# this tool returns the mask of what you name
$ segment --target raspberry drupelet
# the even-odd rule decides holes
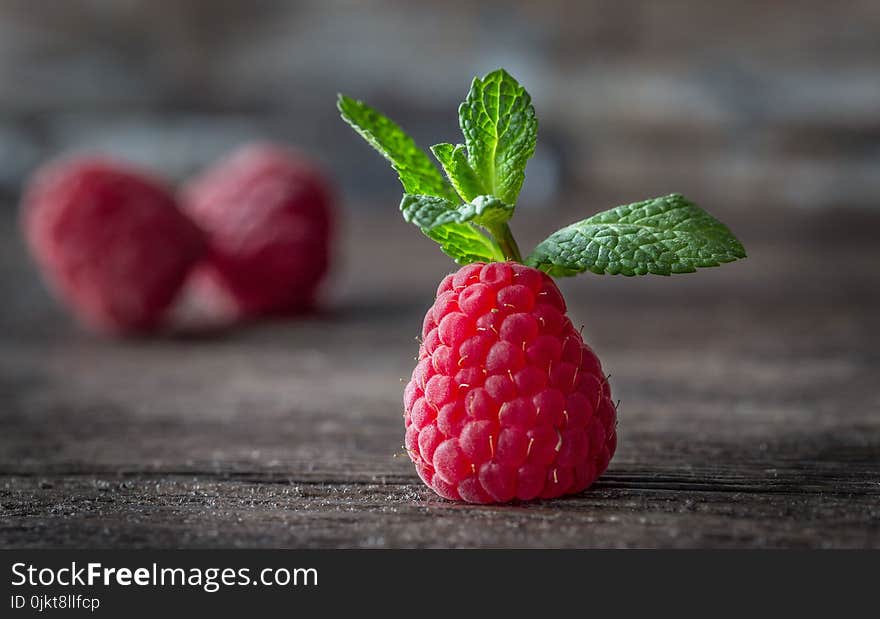
[[[616,448],[616,412],[600,362],[567,317],[565,302],[555,283],[541,271],[513,262],[473,263],[446,277],[439,286],[435,303],[425,316],[418,363],[404,392],[406,449],[423,481],[442,497],[474,503],[508,502],[515,499],[552,498],[585,490],[606,468]]]

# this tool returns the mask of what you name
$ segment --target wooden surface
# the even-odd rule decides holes
[[[83,334],[48,300],[23,254],[10,216],[3,216],[0,240],[0,328],[0,545],[7,547],[537,547],[635,546],[642,547],[880,546],[880,339],[876,322],[880,308],[875,241],[880,218],[841,211],[826,215],[777,211],[775,220],[749,213],[728,217],[750,252],[747,261],[682,277],[628,279],[589,277],[563,282],[572,315],[603,360],[620,405],[619,450],[606,475],[588,492],[561,500],[505,506],[475,507],[444,502],[422,486],[402,451],[401,378],[410,373],[421,317],[449,263],[430,243],[392,216],[348,221],[337,274],[329,286],[325,313],[297,322],[265,324],[212,333],[182,332],[147,341],[114,341]],[[551,223],[524,218],[513,227],[529,242],[552,228]]]

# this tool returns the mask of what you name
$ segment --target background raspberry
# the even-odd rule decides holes
[[[441,281],[433,307],[425,315],[419,361],[404,392],[406,448],[424,482],[445,498],[477,503],[506,502],[514,499],[551,498],[584,490],[605,470],[616,448],[616,411],[600,363],[565,314],[565,302],[554,282],[540,271],[515,263],[474,263]]]
[[[172,194],[162,184],[139,171],[101,158],[77,157],[49,164],[37,171],[27,187],[22,206],[22,222],[29,246],[49,286],[72,310],[81,321],[94,329],[113,332],[144,332],[159,326],[165,313],[181,286],[190,268],[204,251],[205,243],[202,234],[178,209]]]
[[[214,306],[225,296],[243,317],[298,312],[311,306],[319,283],[327,271],[330,257],[331,215],[331,194],[328,184],[313,164],[300,155],[269,144],[256,144],[241,148],[188,184],[181,195],[184,206],[209,237],[210,253],[195,275],[198,284],[194,290],[208,306]]]

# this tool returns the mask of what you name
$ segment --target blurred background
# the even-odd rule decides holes
[[[878,316],[877,230],[880,230],[880,1],[285,2],[280,0],[0,0],[0,459],[7,475],[83,471],[274,471],[299,479],[344,479],[351,471],[366,484],[380,475],[417,483],[406,457],[390,460],[402,437],[399,377],[409,375],[415,335],[441,276],[454,268],[432,243],[399,219],[400,187],[386,163],[339,119],[334,100],[338,91],[367,101],[401,123],[423,145],[460,141],[456,110],[472,77],[503,66],[530,91],[541,124],[513,228],[525,251],[557,227],[611,206],[679,191],[727,223],[743,241],[750,259],[682,277],[632,279],[588,276],[562,282],[574,318],[610,370],[616,393],[622,394],[620,450],[609,475],[620,488],[642,474],[688,471],[701,481],[717,462],[735,462],[725,473],[760,487],[770,471],[792,489],[806,477],[876,493]],[[79,332],[40,286],[17,233],[16,207],[26,175],[42,161],[68,150],[102,151],[138,162],[177,183],[239,144],[264,137],[298,146],[323,165],[337,184],[342,230],[328,293],[330,314],[317,322],[278,324],[227,334],[224,340],[110,342]],[[211,544],[237,532],[249,543],[313,543],[270,519],[249,530],[237,519],[237,502],[206,526],[197,487],[194,498],[163,504],[144,479],[143,491],[158,502],[169,544]],[[83,518],[29,523],[9,534],[23,543],[39,544],[47,528],[58,524],[81,546],[101,537],[104,543],[148,543],[156,537],[148,522],[126,519],[123,508],[74,507]],[[779,507],[770,498],[755,521],[775,529],[766,537],[729,525],[741,496],[700,524],[711,528],[709,540],[790,543],[801,513],[843,521],[850,503],[833,506],[815,494],[810,509]],[[37,477],[12,480],[22,523],[72,486],[90,497],[98,490],[65,480],[44,491]],[[702,535],[700,527],[671,525],[664,519],[634,525],[648,532],[632,544],[676,543],[675,535]],[[435,522],[410,537],[393,537],[393,517],[382,511],[371,533],[374,544],[415,543]],[[532,543],[583,543],[585,529],[535,529]],[[872,509],[873,538],[860,525],[837,540],[877,543],[876,503]],[[803,514],[801,543],[816,544],[813,516]],[[614,526],[598,543],[622,543]],[[328,511],[347,500],[343,493],[327,498]],[[122,525],[100,510],[123,509]],[[659,499],[655,509],[689,510]],[[87,518],[107,518],[109,534]],[[863,466],[854,477],[844,465]]]
[[[271,137],[300,147],[332,173],[347,214],[390,215],[401,237],[413,234],[394,218],[400,190],[387,165],[340,121],[333,102],[338,91],[364,99],[397,120],[423,145],[460,140],[455,111],[472,77],[503,65],[531,91],[540,122],[538,150],[529,167],[520,206],[542,220],[568,222],[609,206],[680,191],[730,224],[746,241],[795,235],[802,244],[819,249],[828,230],[842,230],[869,247],[875,237],[866,223],[880,213],[880,4],[871,0],[845,1],[830,11],[827,2],[648,2],[309,2],[209,0],[72,0],[48,3],[2,0],[0,4],[0,212],[9,226],[24,178],[39,162],[65,151],[99,151],[133,160],[177,183],[244,141]],[[525,246],[544,237],[550,226],[519,225]]]
[[[209,0],[67,0],[63,2],[0,1],[0,191],[13,202],[24,176],[38,161],[67,149],[103,149],[139,161],[175,179],[192,172],[242,140],[263,136],[286,139],[303,147],[333,170],[351,205],[397,199],[397,190],[381,160],[369,155],[337,117],[333,100],[339,90],[369,101],[405,125],[425,146],[458,137],[455,109],[472,77],[503,65],[531,91],[541,124],[538,155],[530,167],[524,205],[554,209],[563,193],[574,192],[595,207],[677,190],[722,208],[877,208],[880,178],[880,5],[872,0],[786,2],[625,1],[621,2],[312,2]]]

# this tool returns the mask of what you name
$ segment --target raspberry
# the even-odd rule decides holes
[[[302,156],[268,144],[257,144],[241,148],[188,184],[181,195],[184,207],[209,236],[210,252],[194,279],[199,284],[193,291],[208,307],[219,299],[230,300],[236,314],[243,316],[295,313],[310,308],[317,289],[329,266],[331,235],[331,198],[328,184],[313,165]]]
[[[204,251],[205,243],[200,231],[178,209],[172,194],[161,184],[138,171],[101,158],[77,157],[49,164],[36,171],[25,191],[22,206],[22,222],[28,245],[47,283],[56,295],[66,302],[82,323],[99,331],[125,333],[149,331],[159,326],[165,313],[185,279],[188,272]]]
[[[392,164],[405,191],[399,207],[406,221],[416,225],[464,268],[440,282],[434,305],[425,315],[419,361],[404,392],[405,446],[422,480],[443,497],[481,503],[554,497],[583,490],[604,472],[616,448],[616,410],[600,363],[566,316],[565,300],[549,276],[569,276],[585,272],[614,275],[679,274],[744,258],[746,250],[727,227],[678,193],[612,208],[559,229],[539,243],[530,254],[522,254],[508,222],[514,214],[527,163],[537,144],[537,117],[528,92],[507,71],[500,69],[474,80],[458,111],[465,144],[439,143],[430,148],[446,174],[445,178],[418,145],[392,120],[361,101],[340,94],[337,103],[342,119]]]
[[[541,271],[513,262],[468,265],[441,281],[435,303],[425,317],[419,361],[404,392],[406,448],[422,480],[443,498],[478,503],[488,503],[556,497],[585,490],[606,468],[616,448],[616,411],[598,359],[566,317],[565,301],[554,282]]]

